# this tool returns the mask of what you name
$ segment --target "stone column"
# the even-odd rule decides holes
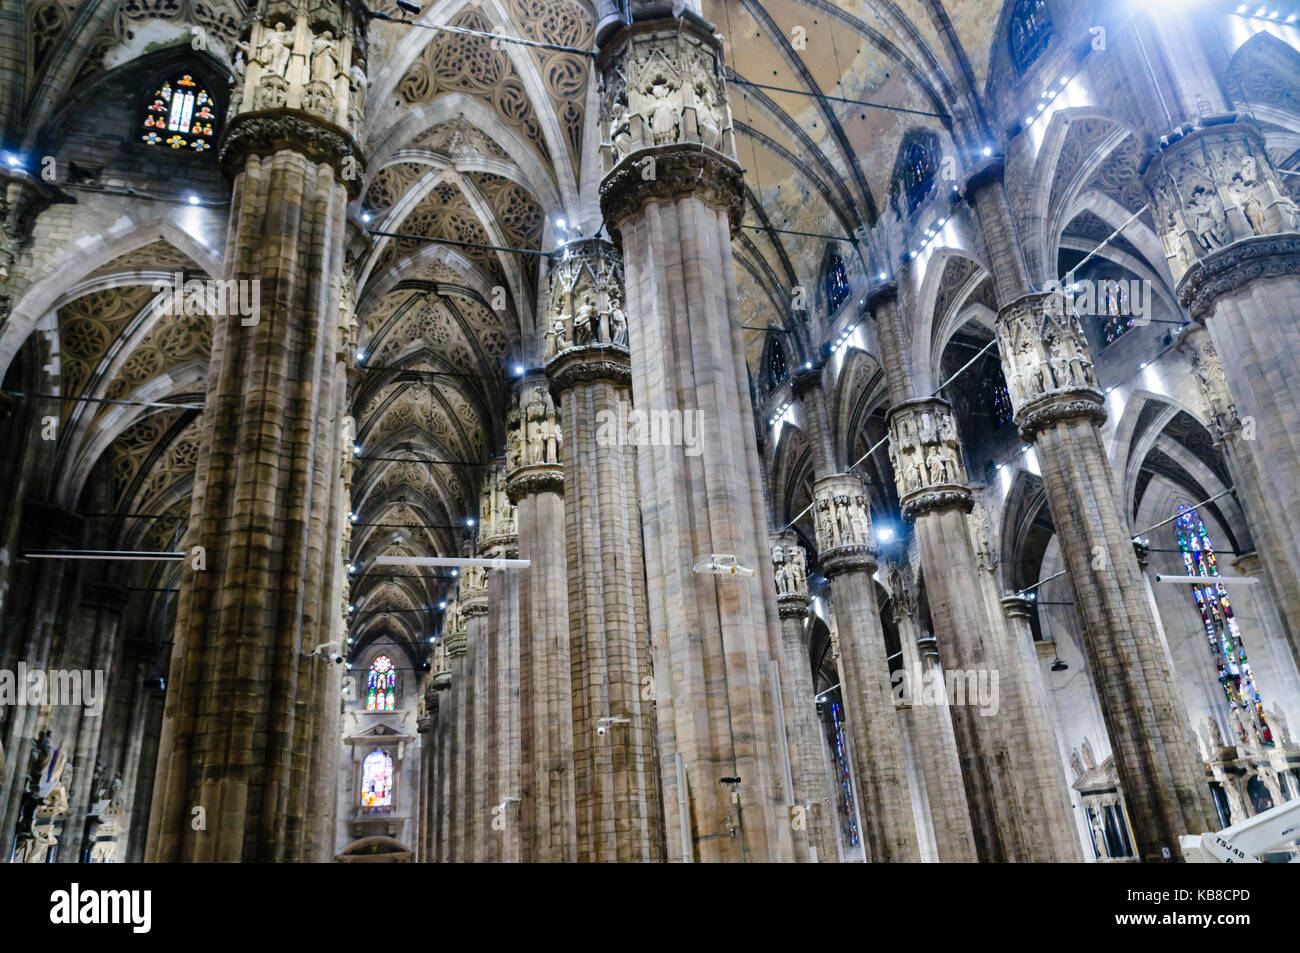
[[[1244,422],[1239,412],[1211,333],[1204,325],[1194,323],[1179,337],[1179,348],[1188,352],[1211,432],[1224,455],[1236,494],[1246,515],[1267,582],[1276,600],[1286,640],[1293,653],[1300,644],[1300,579],[1293,558],[1294,541],[1286,530],[1291,524],[1278,512],[1273,483],[1277,478],[1275,471],[1260,468],[1260,460],[1251,448],[1258,442],[1260,418],[1248,417]]]
[[[421,711],[417,721],[417,732],[420,738],[420,772],[418,805],[416,815],[416,834],[415,857],[417,863],[428,863],[434,861],[430,851],[430,832],[434,806],[432,797],[436,746],[435,739],[435,728],[437,721],[437,696],[432,687],[432,676],[428,676],[421,686]]]
[[[873,576],[877,568],[866,491],[859,478],[847,473],[820,478],[814,485],[814,513],[822,570],[832,585],[839,640],[841,688],[854,759],[854,773],[860,798],[859,814],[864,848],[868,862],[906,862],[919,860],[914,820],[890,682],[890,675]]]
[[[805,862],[833,863],[839,858],[835,830],[837,821],[836,806],[827,783],[806,632],[810,601],[806,575],[806,555],[792,532],[772,535],[771,559],[774,570],[782,641],[782,696],[785,708],[785,730],[793,787],[792,805],[802,810],[802,828],[795,826],[796,859]]]
[[[447,696],[448,735],[447,740],[447,776],[444,786],[447,797],[444,810],[446,828],[444,862],[466,863],[466,831],[468,823],[467,711],[466,668],[467,638],[466,623],[458,597],[448,602],[444,623],[443,645],[449,677]]]
[[[360,158],[352,134],[360,117],[349,101],[348,68],[360,71],[364,28],[347,4],[273,0],[246,29],[251,62],[234,96],[221,148],[221,164],[234,181],[226,277],[258,283],[258,314],[217,314],[187,548],[204,547],[206,567],[191,562],[182,582],[147,852],[149,861],[296,861],[309,855],[311,842],[328,843],[331,831],[308,837],[305,828],[329,822],[310,802],[310,773],[323,768],[314,734],[326,726],[321,706],[338,676],[311,650],[332,640],[335,576],[343,567],[333,544],[331,494],[339,472],[338,389],[345,386],[336,359],[341,290],[330,277],[343,272],[346,204],[360,186]],[[206,829],[194,830],[195,806],[206,813]]]
[[[743,175],[735,157],[721,46],[711,26],[690,9],[677,19],[658,6],[637,8],[632,23],[605,39],[598,58],[603,168],[601,207],[607,227],[623,245],[634,403],[649,421],[681,420],[681,439],[661,434],[637,454],[656,689],[667,850],[671,861],[791,861],[794,843],[779,778],[779,712],[773,707],[769,665],[781,652],[774,583],[769,573],[723,578],[692,568],[724,553],[752,572],[766,559],[766,521],[730,239],[742,212]],[[696,439],[684,447],[688,423]]]
[[[484,862],[487,846],[491,806],[488,802],[487,781],[488,740],[486,736],[488,674],[491,664],[491,651],[488,617],[489,610],[486,571],[481,567],[466,567],[461,573],[462,610],[466,620],[466,734],[462,762],[465,776],[466,862]]]
[[[522,860],[526,862],[574,862],[577,858],[577,826],[574,793],[572,684],[565,540],[564,473],[561,464],[561,430],[543,378],[534,375],[523,380],[519,410],[512,411],[507,462],[509,496],[516,508],[520,556],[531,561],[520,582],[520,698],[521,762],[520,815]]]
[[[926,686],[944,685],[936,639],[923,633],[917,619],[917,605],[911,569],[903,559],[887,563],[894,621],[897,626],[903,655],[906,699],[910,701],[917,761],[923,774],[939,862],[977,862],[978,857],[952,715],[945,694],[926,690]]]
[[[520,861],[519,817],[520,763],[519,690],[519,591],[520,573],[494,569],[487,574],[489,616],[487,626],[492,658],[486,691],[488,699],[488,741],[485,753],[488,760],[487,807],[491,816],[486,859],[491,862],[516,862]],[[506,492],[505,460],[498,460],[488,472],[480,498],[479,520],[480,550],[485,558],[518,558],[515,512]]]
[[[439,712],[433,734],[434,753],[431,792],[430,852],[432,860],[442,863],[448,862],[451,813],[450,797],[451,793],[451,723],[453,714],[450,695],[451,675],[446,649],[446,638],[445,634],[436,646],[433,660],[431,685],[435,696],[434,708]]]
[[[598,239],[569,243],[552,257],[548,306],[548,375],[565,437],[564,468],[569,625],[572,670],[577,859],[594,862],[658,861],[663,859],[662,808],[659,799],[649,635],[636,487],[636,431],[632,431],[631,380],[621,261],[613,245]]]
[[[1073,586],[1076,605],[1085,620],[1085,646],[1111,742],[1117,772],[1131,815],[1139,854],[1145,861],[1179,860],[1178,835],[1212,829],[1213,817],[1204,777],[1159,639],[1098,427],[1106,416],[1081,324],[1060,295],[1036,293],[1021,297],[1000,309],[996,324],[999,352],[1022,438],[1034,444],[1060,546]]]

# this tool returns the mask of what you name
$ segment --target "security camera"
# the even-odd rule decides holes
[[[599,737],[604,737],[608,732],[608,726],[602,723],[597,726],[596,732]]]
[[[323,658],[335,664],[343,664],[345,659],[340,650],[337,642],[328,642],[319,645],[312,649],[309,655]]]

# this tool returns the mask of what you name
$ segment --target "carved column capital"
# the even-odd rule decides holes
[[[821,478],[814,485],[814,517],[822,567],[828,578],[850,570],[862,569],[873,572],[877,564],[873,541],[869,505],[865,488],[859,478],[851,474],[839,474]]]
[[[237,115],[227,126],[219,147],[219,159],[223,172],[232,177],[238,174],[250,155],[266,156],[284,150],[297,152],[314,161],[330,164],[349,193],[354,198],[359,195],[365,168],[359,146],[347,131],[322,118],[287,109],[277,108]]]
[[[600,188],[602,214],[616,227],[623,216],[639,209],[650,201],[694,195],[728,211],[734,228],[739,224],[743,205],[743,174],[735,158],[734,136],[724,76],[725,70],[720,39],[699,16],[665,17],[666,8],[655,17],[631,23],[603,44],[598,59],[602,169],[605,175]]]
[[[545,350],[553,393],[561,393],[578,380],[598,378],[589,375],[611,375],[630,384],[627,353],[628,337],[628,318],[624,310],[625,304],[622,259],[617,247],[603,239],[591,238],[569,242],[550,256],[546,315]]]
[[[1300,210],[1289,196],[1266,153],[1264,139],[1257,126],[1228,115],[1181,138],[1154,156],[1142,178],[1154,201],[1154,219],[1183,303],[1198,320],[1217,284],[1231,281],[1228,267],[1208,267],[1222,251],[1244,240],[1300,231]],[[1247,257],[1261,266],[1258,250]],[[1211,280],[1208,271],[1222,281]]]
[[[1010,618],[1022,618],[1028,621],[1034,615],[1036,603],[1032,600],[1017,594],[1003,596],[1000,600],[1004,613]]]
[[[932,397],[906,401],[895,406],[888,414],[890,430],[889,453],[900,498],[900,506],[904,520],[913,521],[922,513],[936,509],[957,508],[969,511],[972,505],[972,495],[966,484],[967,478],[963,463],[956,421],[949,404],[940,398]]]
[[[1243,239],[1190,266],[1186,271],[1177,289],[1180,303],[1195,320],[1204,323],[1220,298],[1233,294],[1256,280],[1300,274],[1300,235],[1278,235]]]
[[[518,551],[518,540],[514,506],[510,500],[506,488],[505,459],[496,459],[487,471],[481,488],[478,515],[479,549],[485,558],[508,558]]]
[[[1098,388],[1092,361],[1081,323],[1067,297],[1058,292],[1039,292],[1025,295],[1010,302],[998,312],[996,326],[999,354],[1015,412],[1015,420],[1023,438],[1030,441],[1038,431],[1061,419],[1089,417],[1100,423],[1106,419],[1103,395]]]
[[[444,637],[444,648],[449,661],[463,657],[467,651],[467,636],[463,628],[459,631],[450,633]]]
[[[770,551],[781,618],[804,617],[810,601],[806,577],[807,571],[806,554],[802,546],[798,545],[793,533],[773,534]]]
[[[534,375],[525,381],[509,414],[507,431],[506,490],[511,502],[517,504],[524,495],[550,490],[563,492],[562,436],[558,415],[549,393],[546,379]]]

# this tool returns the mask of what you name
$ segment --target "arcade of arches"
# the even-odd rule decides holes
[[[373,0],[16,0],[0,33],[0,859],[15,862],[234,861],[1155,862],[1180,859],[1178,837],[1238,823],[1300,794],[1300,347],[1300,3],[1013,0]]]

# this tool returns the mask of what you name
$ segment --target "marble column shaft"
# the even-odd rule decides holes
[[[555,356],[547,368],[565,436],[564,481],[573,702],[575,792],[579,860],[593,862],[659,861],[663,859],[662,809],[659,802],[648,623],[636,486],[636,448],[623,442],[619,428],[631,412],[631,373],[626,349],[611,343],[574,347]],[[612,246],[598,250],[605,256],[613,254]],[[564,266],[556,264],[551,274],[561,274]]]
[[[1147,861],[1180,860],[1179,835],[1214,829],[1205,778],[1156,628],[1099,429],[1106,415],[1077,315],[1051,294],[1030,294],[1001,309],[997,323],[1000,354],[1022,437],[1034,444],[1060,547],[1075,592],[1075,603],[1085,621],[1085,645],[1140,856]]]

